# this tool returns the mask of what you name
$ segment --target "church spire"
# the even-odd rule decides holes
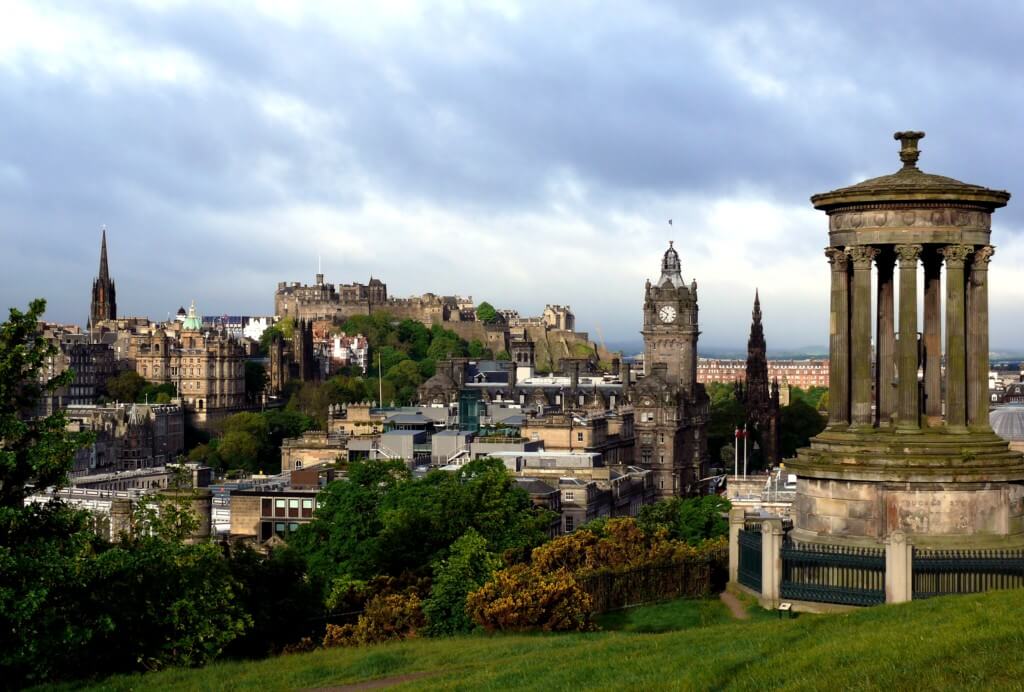
[[[99,322],[116,319],[117,315],[115,286],[110,277],[108,264],[106,238],[106,226],[102,230],[100,260],[98,277],[93,281],[89,321],[88,325],[90,329],[96,326]]]
[[[109,281],[109,275],[107,255],[106,233],[106,227],[102,226],[102,232],[101,249],[99,270],[98,279],[101,281]]]

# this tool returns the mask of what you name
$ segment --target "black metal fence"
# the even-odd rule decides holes
[[[1024,587],[1024,550],[927,550],[914,548],[912,559],[913,599],[921,599],[943,595],[983,592],[990,590]]]
[[[592,597],[595,612],[601,613],[621,608],[670,599],[688,597],[695,598],[708,596],[715,587],[715,574],[725,571],[727,577],[728,548],[724,547],[719,551],[693,559],[675,563],[614,572],[597,573],[578,578],[581,587]]]
[[[885,603],[885,553],[883,549],[810,544],[801,544],[787,540],[782,547],[782,575],[779,594],[784,598],[847,605],[867,606]]]
[[[739,583],[759,593],[762,591],[762,535],[759,523],[755,526],[749,524],[738,532],[739,559],[738,572]]]

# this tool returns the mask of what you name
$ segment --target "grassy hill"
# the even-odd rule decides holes
[[[172,670],[154,674],[111,678],[100,689],[288,689],[320,687],[389,678],[403,689],[746,689],[837,690],[980,689],[1021,688],[1024,678],[1024,590],[937,599],[833,615],[780,620],[763,612],[746,621],[729,621],[720,603],[677,602],[606,616],[605,624],[619,629],[589,634],[476,636],[439,640],[424,639],[360,649],[332,649],[253,662],[222,663],[199,670]],[[686,629],[664,632],[675,623]]]

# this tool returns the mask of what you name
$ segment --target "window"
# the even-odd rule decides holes
[[[663,490],[664,488],[664,479],[659,479],[659,489]]]
[[[659,462],[660,464],[664,464],[665,462],[665,458],[664,454],[660,454],[662,455],[659,455]]]
[[[307,518],[312,516],[313,512],[313,499],[302,499],[302,516]]]
[[[283,538],[285,534],[285,530],[286,524],[280,522],[275,524],[275,532],[279,537]]]
[[[577,435],[577,441],[582,442],[584,439],[584,433],[582,432],[578,432]]]
[[[570,515],[566,515],[564,519],[565,519],[565,533],[572,533],[574,530],[574,517]]]
[[[294,518],[299,516],[299,499],[291,499],[288,501],[289,505],[288,517]]]
[[[273,502],[271,498],[262,498],[261,503],[261,516],[273,516]]]
[[[286,499],[277,499],[275,502],[275,516],[280,517],[286,516]]]
[[[574,498],[574,491],[565,491],[564,493],[564,497],[566,501],[572,501]]]

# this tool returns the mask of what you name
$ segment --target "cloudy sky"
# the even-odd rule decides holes
[[[770,350],[827,343],[826,218],[809,206],[809,195],[898,169],[896,129],[924,129],[922,169],[1024,194],[1020,118],[1024,110],[1019,41],[1024,9],[1011,3],[782,3],[370,2],[294,4],[279,1],[0,2],[0,292],[7,306],[46,296],[51,319],[84,323],[104,223],[121,313],[161,317],[194,299],[205,314],[269,314],[278,280],[312,280],[319,255],[329,282],[383,278],[395,296],[426,292],[466,295],[535,315],[549,302],[571,304],[580,327],[615,344],[636,340],[645,278],[654,278],[669,238],[680,248],[685,278],[698,280],[704,349],[744,347],[754,287],[760,287]],[[992,266],[992,347],[1024,351],[1018,308],[1024,295],[1024,204],[1023,198],[996,214],[992,241],[999,247]]]

